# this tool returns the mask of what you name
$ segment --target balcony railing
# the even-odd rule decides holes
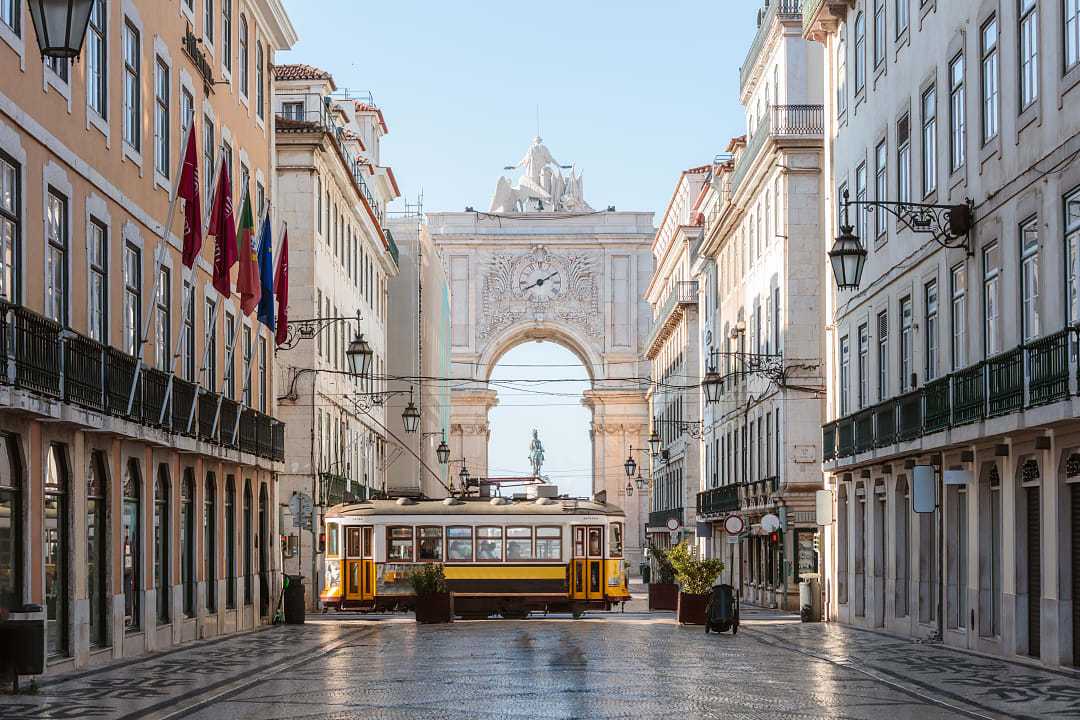
[[[646,344],[646,348],[652,347],[657,340],[670,330],[676,308],[685,306],[696,305],[698,301],[698,281],[677,281],[669,290],[663,302],[657,306],[654,316],[652,332]]]
[[[675,519],[681,527],[684,523],[683,516],[683,508],[679,507],[666,510],[650,512],[648,522],[649,528],[665,528],[669,519]]]
[[[393,234],[389,228],[384,228],[383,231],[389,247],[388,251],[396,265],[400,266],[400,254],[398,246],[396,244]]]
[[[826,462],[902,442],[908,442],[930,434],[1066,399],[1074,392],[1080,393],[1080,361],[1070,352],[1071,336],[1078,328],[1072,327],[1033,341],[930,382],[921,388],[825,424],[822,428],[822,458]]]
[[[240,407],[236,402],[223,397],[217,433],[213,432],[219,396],[210,392],[201,392],[197,410],[189,429],[188,424],[197,389],[195,384],[174,376],[171,383],[169,373],[144,365],[135,386],[136,358],[67,329],[23,307],[0,303],[0,384],[9,385],[87,409],[165,430],[235,447],[258,456],[279,461],[284,459],[284,424],[254,409],[245,409],[237,444],[233,445],[233,430]]]
[[[801,20],[803,0],[772,0],[765,9],[760,12],[757,32],[745,59],[740,69],[740,90],[744,88],[757,61],[758,56],[771,29],[773,21],[778,15],[781,19],[794,20]]]
[[[740,510],[739,484],[732,484],[717,487],[697,493],[697,515],[702,516],[714,515]]]
[[[823,105],[813,104],[799,104],[795,105],[770,105],[765,115],[759,120],[745,149],[741,152],[731,179],[732,192],[736,191],[745,177],[768,137],[781,138],[808,138],[823,137],[824,129],[824,112]]]

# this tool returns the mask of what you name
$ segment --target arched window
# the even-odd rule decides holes
[[[206,589],[206,598],[207,612],[216,612],[217,567],[216,569],[216,481],[214,473],[208,471],[205,483],[204,508],[204,577]]]
[[[107,547],[109,536],[107,517],[108,498],[107,494],[108,484],[104,455],[99,451],[94,451],[91,461],[91,473],[88,485],[86,509],[87,537],[87,556],[86,573],[89,602],[89,641],[92,646],[108,646],[108,633],[109,593],[107,579]]]
[[[67,629],[68,605],[68,544],[69,482],[64,447],[55,444],[50,447],[47,462],[44,503],[44,532],[45,596],[47,615],[47,648],[50,656],[66,656],[69,650]]]
[[[156,607],[158,624],[165,624],[170,622],[169,596],[171,592],[170,573],[170,520],[169,506],[171,486],[167,464],[160,464],[155,485],[154,502],[154,586],[156,593]]]
[[[226,609],[235,608],[236,602],[236,524],[235,499],[235,483],[232,475],[228,475],[226,480],[225,495],[225,529],[226,595]]]
[[[865,89],[866,73],[865,20],[863,13],[860,12],[856,17],[855,24],[855,91],[858,93]]]
[[[141,553],[140,531],[141,475],[137,460],[130,459],[127,465],[123,488],[122,515],[122,542],[123,590],[125,601],[125,629],[136,630],[140,627]]]
[[[259,564],[260,598],[260,615],[265,616],[269,614],[270,606],[270,589],[269,585],[271,532],[267,488],[264,483],[260,483],[259,498],[259,518],[258,541],[259,554],[258,559]]]
[[[898,476],[894,492],[894,518],[895,546],[894,569],[895,576],[894,615],[899,618],[908,616],[909,596],[910,553],[909,549],[910,537],[910,500],[907,480],[905,476]]]
[[[9,609],[21,607],[23,603],[22,540],[23,506],[24,498],[22,491],[22,470],[17,439],[10,435],[1,435],[0,440],[0,608]]]
[[[248,22],[245,15],[241,13],[239,21],[238,40],[239,47],[238,66],[240,91],[242,95],[248,95],[248,57],[249,53],[248,36]]]
[[[183,612],[186,617],[194,617],[195,609],[195,546],[194,487],[195,483],[194,472],[193,468],[186,468],[181,486],[180,525],[181,581],[183,596]]]
[[[253,521],[252,512],[253,508],[251,483],[250,479],[246,479],[244,485],[243,508],[243,552],[244,574],[244,605],[250,605],[253,601]]]

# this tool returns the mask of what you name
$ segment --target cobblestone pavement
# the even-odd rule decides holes
[[[0,719],[101,718],[312,720],[380,719],[613,718],[841,718],[887,720],[954,718],[1080,718],[1080,677],[832,625],[803,625],[775,612],[746,609],[739,634],[705,635],[701,628],[679,627],[668,613],[591,614],[578,621],[563,617],[463,622],[440,626],[418,626],[406,615],[374,618],[355,615],[310,617],[307,625],[274,628],[114,665],[102,670],[44,680],[36,695],[0,696]]]

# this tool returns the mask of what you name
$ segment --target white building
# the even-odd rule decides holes
[[[1080,425],[1076,421],[1078,245],[1080,241],[1080,112],[1080,20],[1076,4],[1031,0],[1008,2],[819,2],[806,4],[805,33],[826,47],[828,208],[836,208],[845,189],[854,200],[973,205],[975,225],[971,233],[943,244],[879,209],[872,214],[850,211],[855,233],[868,253],[861,284],[854,291],[830,292],[829,423],[823,427],[824,469],[836,494],[836,521],[829,549],[829,612],[840,621],[918,637],[939,636],[948,644],[1006,656],[1029,655],[1052,665],[1080,665]],[[914,465],[958,471],[945,486],[937,472],[937,513],[914,514],[911,502]],[[838,233],[836,211],[826,213],[822,252]]]
[[[281,415],[286,423],[286,470],[279,475],[283,502],[296,493],[309,497],[316,508],[313,524],[305,520],[292,531],[285,571],[305,575],[309,599],[317,598],[321,565],[311,551],[317,543],[321,508],[383,490],[387,419],[384,401],[387,348],[388,280],[397,273],[396,248],[384,226],[386,205],[399,194],[390,168],[380,165],[379,144],[387,129],[382,113],[369,97],[338,91],[330,74],[308,65],[280,65],[275,68],[276,83],[273,105],[275,115],[278,188],[277,216],[287,224],[290,241],[290,340],[277,352]],[[373,352],[370,375],[358,379],[350,373],[345,351],[356,335],[361,333]]]
[[[728,562],[728,578],[741,588],[742,597],[764,605],[794,608],[800,579],[818,571],[814,549],[817,528],[813,511],[814,492],[823,486],[817,461],[820,439],[817,429],[823,416],[824,364],[822,359],[823,291],[826,269],[819,245],[823,123],[820,82],[822,49],[803,39],[798,1],[767,2],[759,16],[759,28],[741,70],[740,101],[746,111],[747,135],[733,140],[713,168],[701,209],[705,216],[705,232],[694,267],[703,294],[703,365],[713,367],[725,381],[718,404],[705,407],[704,470],[697,507],[703,519],[712,520],[711,552]],[[729,543],[722,521],[736,509],[742,515],[746,532],[737,546]]]

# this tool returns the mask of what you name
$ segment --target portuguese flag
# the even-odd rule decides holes
[[[236,286],[237,291],[241,298],[241,309],[244,315],[249,315],[258,305],[261,294],[261,284],[258,265],[257,250],[255,243],[255,231],[250,199],[250,194],[245,193],[237,236],[237,241],[239,261],[239,269]]]

